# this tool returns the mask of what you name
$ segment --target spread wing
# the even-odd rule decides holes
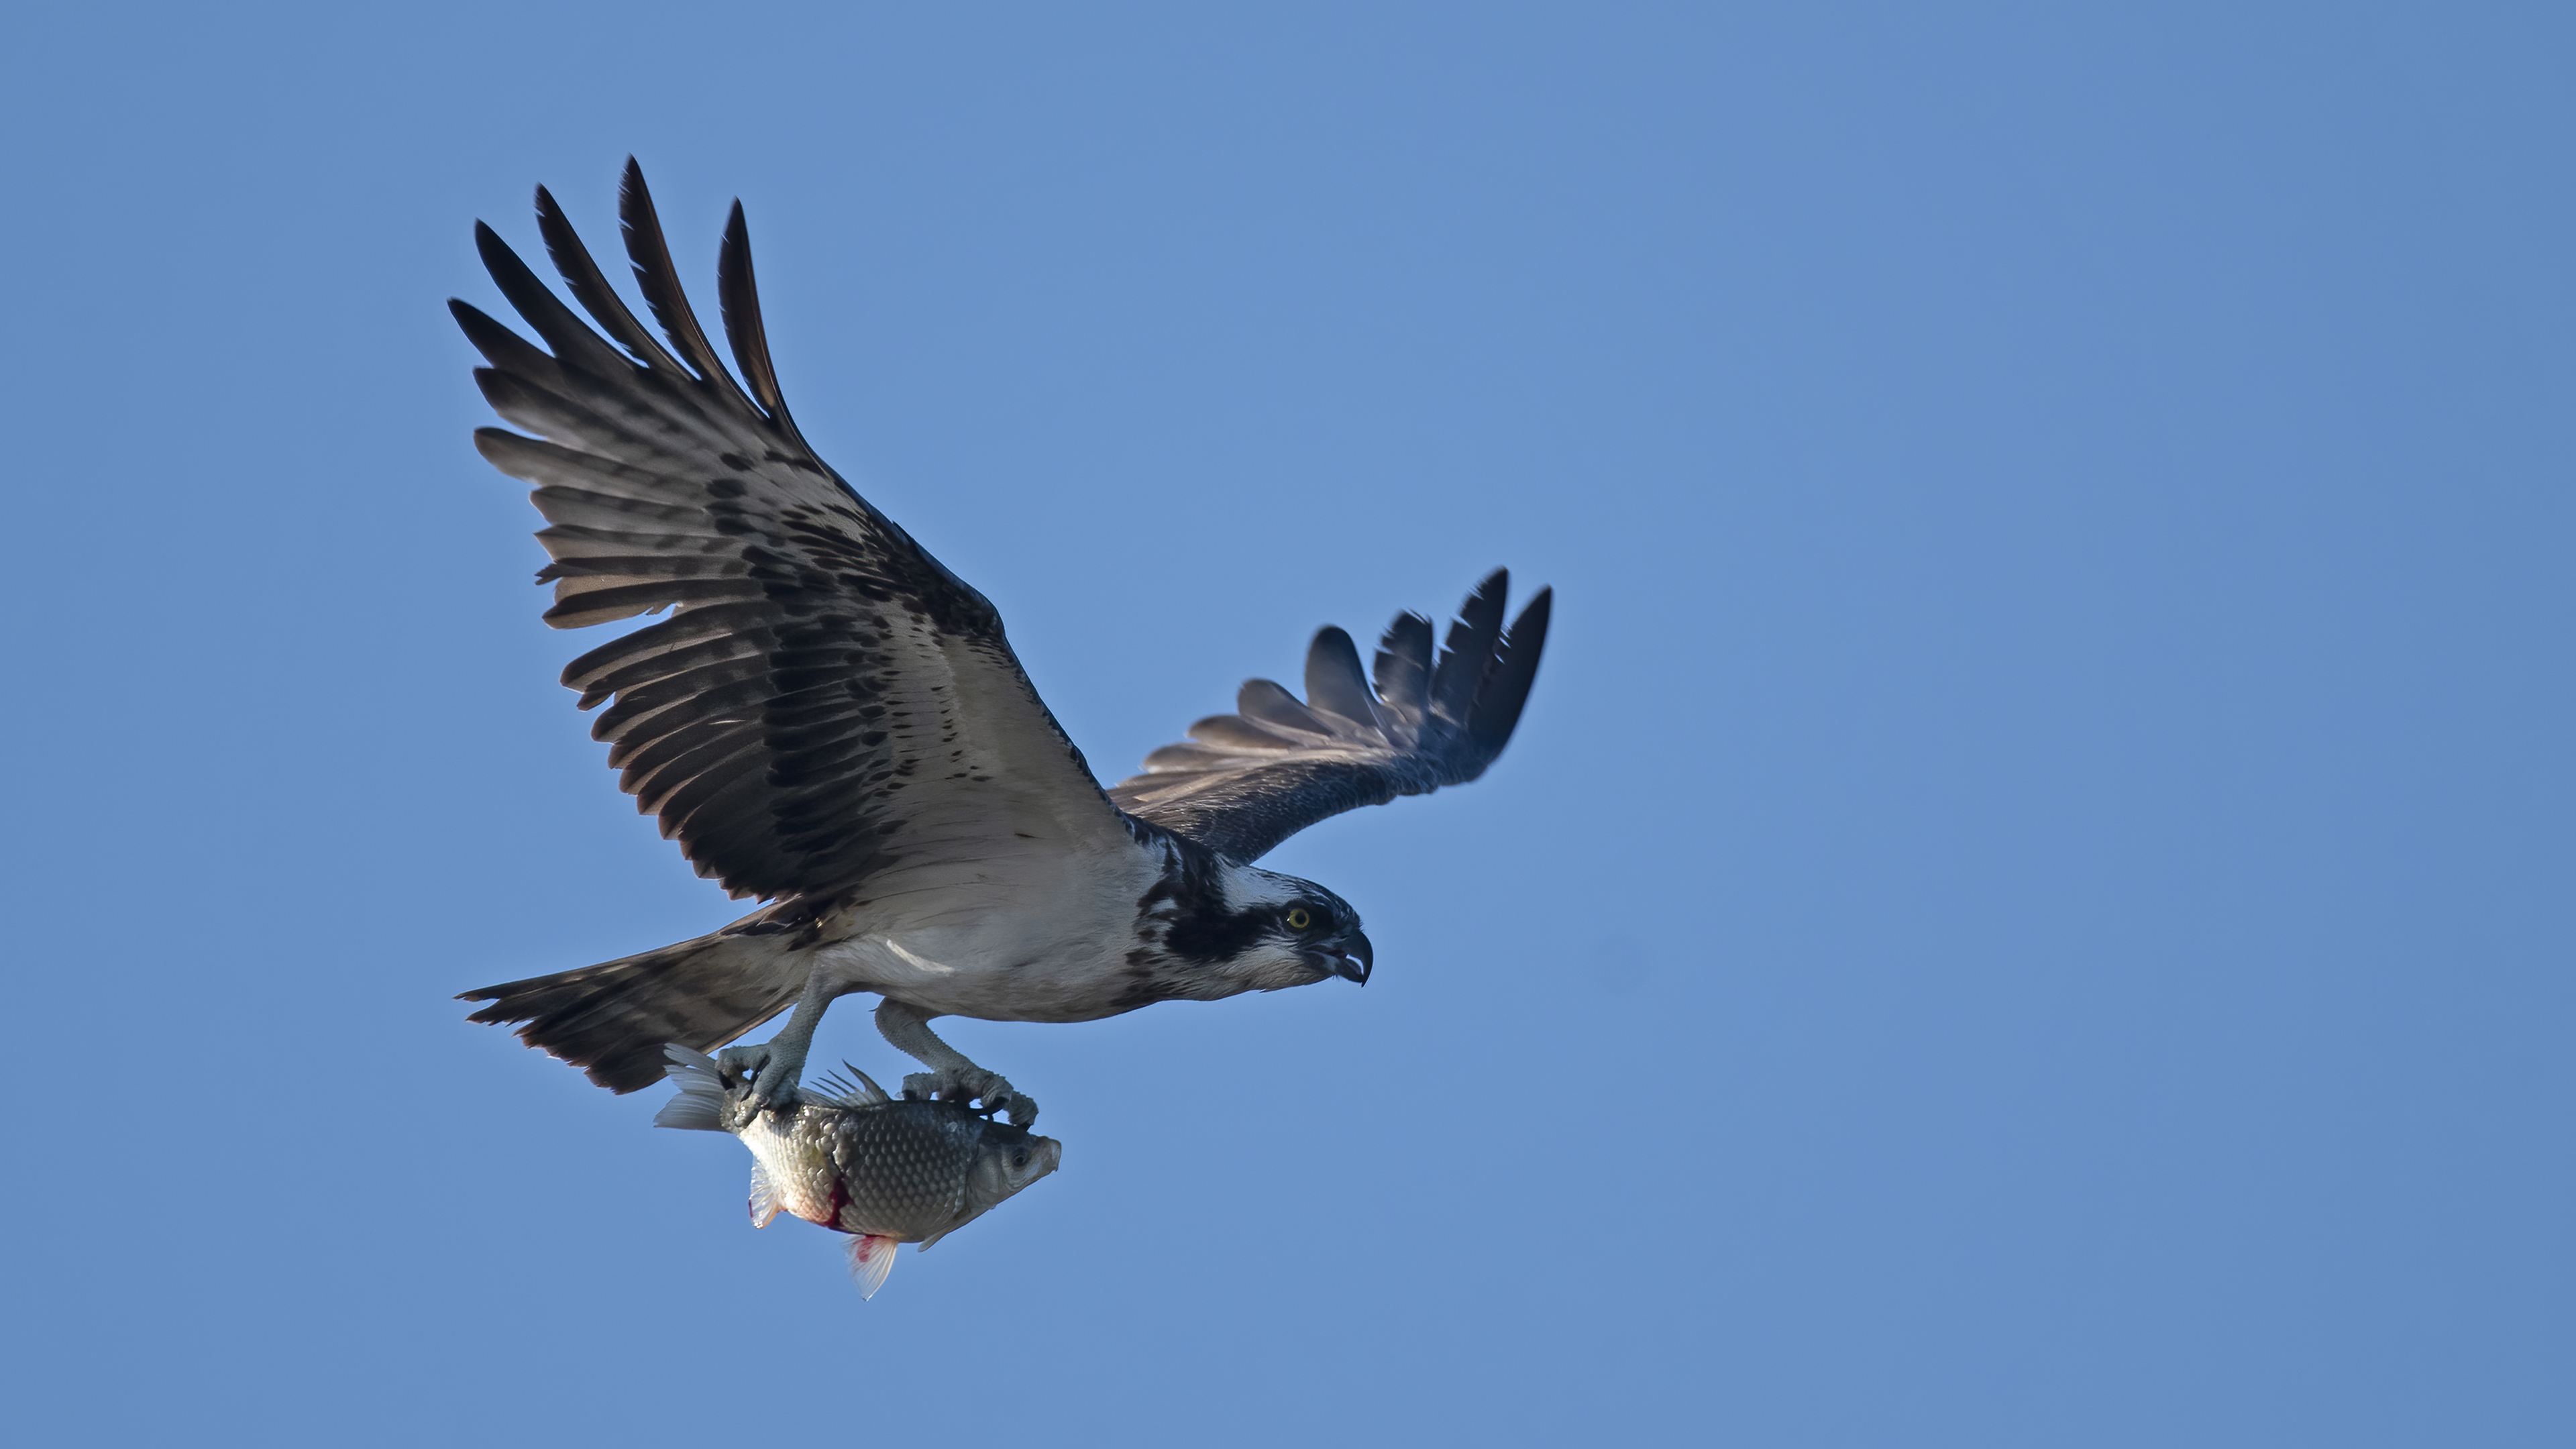
[[[719,257],[719,299],[740,385],[717,358],[680,288],[641,171],[630,158],[620,192],[622,229],[639,288],[664,335],[658,340],[624,305],[548,193],[538,190],[538,221],[551,258],[597,331],[568,309],[488,227],[477,225],[478,249],[496,284],[550,353],[460,300],[450,309],[489,365],[475,375],[492,408],[521,432],[479,429],[477,447],[500,471],[533,484],[556,599],[545,622],[566,629],[670,611],[572,661],[562,678],[591,710],[621,784],[697,868],[736,896],[842,895],[898,865],[975,860],[1125,828],[1016,662],[995,609],[813,455],[785,407],[766,346],[742,210],[735,204]]]
[[[1308,653],[1305,702],[1269,679],[1251,679],[1240,689],[1236,713],[1205,718],[1190,727],[1191,740],[1159,748],[1145,759],[1146,772],[1121,782],[1109,794],[1122,809],[1247,863],[1310,824],[1346,810],[1475,780],[1500,753],[1513,732],[1533,682],[1549,619],[1552,590],[1541,589],[1507,630],[1503,626],[1509,574],[1497,569],[1466,600],[1435,663],[1432,621],[1418,614],[1399,614],[1380,640],[1372,689],[1350,635],[1336,626],[1319,630]]]

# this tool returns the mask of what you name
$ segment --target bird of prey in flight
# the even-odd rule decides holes
[[[1347,632],[1323,628],[1307,659],[1304,701],[1267,679],[1244,684],[1234,713],[1201,720],[1105,792],[1021,670],[994,607],[858,493],[807,445],[782,398],[764,336],[742,208],[735,203],[720,249],[717,296],[737,375],[727,372],[683,294],[640,169],[629,159],[619,197],[624,244],[659,338],[632,314],[544,188],[535,197],[541,238],[586,324],[487,226],[476,226],[481,260],[544,350],[462,300],[451,312],[488,364],[474,376],[507,429],[478,429],[476,447],[499,471],[532,484],[555,600],[544,621],[568,629],[664,613],[577,658],[563,670],[621,782],[704,877],[766,906],[710,935],[605,963],[463,993],[479,1023],[523,1023],[518,1035],[624,1093],[663,1077],[666,1042],[713,1051],[792,1005],[789,1024],[764,1045],[728,1047],[718,1060],[766,1105],[792,1104],[809,1042],[832,999],[874,992],[886,1040],[927,1067],[905,1087],[1032,1120],[1035,1104],[931,1033],[936,1016],[1051,1022],[1091,1021],[1170,999],[1206,1000],[1371,974],[1373,953],[1355,910],[1333,891],[1253,864],[1296,830],[1343,811],[1476,779],[1507,744],[1531,688],[1550,615],[1545,589],[1505,628],[1506,574],[1497,570],[1469,596],[1436,655],[1431,621],[1405,613],[1383,635],[1370,679]]]

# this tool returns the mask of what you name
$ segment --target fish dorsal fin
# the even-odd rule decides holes
[[[857,1080],[855,1084],[836,1073],[828,1073],[815,1084],[823,1090],[812,1094],[817,1100],[827,1104],[852,1109],[878,1105],[891,1100],[890,1096],[866,1074],[845,1061],[842,1068]]]
[[[884,1235],[853,1235],[847,1249],[851,1275],[864,1300],[872,1298],[885,1281],[890,1271],[898,1243],[893,1237]]]
[[[729,1098],[713,1058],[673,1042],[666,1045],[667,1076],[678,1088],[678,1093],[663,1106],[654,1120],[656,1127],[726,1131],[725,1119]]]
[[[757,1229],[764,1228],[773,1220],[780,1208],[779,1197],[762,1163],[755,1159],[751,1171],[748,1206],[752,1224]]]

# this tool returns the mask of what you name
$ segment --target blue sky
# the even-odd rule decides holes
[[[2576,1435],[2571,1064],[2571,150],[2570,18],[2546,6],[1308,6],[95,7],[13,15],[0,56],[8,508],[9,992],[20,1060],[0,1223],[0,1402],[30,1435],[97,1443],[902,1439],[912,1442],[2563,1445]],[[1477,786],[1326,823],[1272,858],[1351,899],[1378,945],[1377,979],[1068,1027],[958,1023],[954,1038],[1041,1099],[1066,1169],[857,1300],[827,1233],[746,1226],[738,1146],[647,1128],[662,1091],[617,1099],[464,1015],[455,991],[661,945],[734,914],[619,797],[555,671],[591,640],[541,628],[533,510],[466,443],[486,417],[443,299],[498,306],[469,245],[478,216],[526,248],[540,180],[604,246],[624,155],[640,155],[703,305],[725,204],[746,201],[782,380],[808,434],[872,498],[993,599],[1054,711],[1111,778],[1259,673],[1293,678],[1311,630],[1448,607],[1491,565],[1560,591],[1549,657],[1513,748]],[[854,1001],[829,1018],[817,1056],[899,1069]]]

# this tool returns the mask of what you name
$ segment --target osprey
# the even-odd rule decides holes
[[[541,237],[587,325],[485,224],[475,230],[483,264],[545,350],[460,299],[450,310],[487,363],[474,377],[507,429],[478,429],[477,450],[501,472],[533,484],[558,629],[668,613],[575,659],[564,671],[625,789],[703,876],[766,907],[710,935],[602,964],[463,993],[478,1023],[522,1023],[518,1035],[622,1093],[663,1077],[666,1042],[712,1051],[793,1005],[789,1024],[765,1045],[726,1048],[720,1060],[768,1106],[791,1104],[811,1038],[832,999],[869,991],[886,1040],[927,1067],[905,1089],[1034,1120],[1035,1104],[932,1034],[936,1016],[1075,1023],[1174,999],[1206,1000],[1371,974],[1373,951],[1354,909],[1329,889],[1252,864],[1296,830],[1342,811],[1476,779],[1507,744],[1534,678],[1550,613],[1545,589],[1505,628],[1507,575],[1498,569],[1468,597],[1435,659],[1431,621],[1400,614],[1375,652],[1373,685],[1347,632],[1327,626],[1312,641],[1303,700],[1267,679],[1244,684],[1234,713],[1204,719],[1107,792],[1034,691],[991,604],[855,491],[805,443],[782,398],[765,340],[743,212],[736,201],[720,249],[717,295],[739,382],[718,358],[683,294],[640,169],[630,157],[619,196],[625,245],[659,339],[628,310],[545,188],[535,194]]]

